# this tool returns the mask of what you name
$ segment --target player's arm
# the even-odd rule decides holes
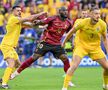
[[[76,31],[76,28],[74,26],[66,35],[66,36],[63,41],[62,46],[63,48],[65,45],[65,44],[71,37]]]
[[[23,22],[22,25],[23,27],[27,27],[32,28],[33,27],[33,23],[29,22]]]
[[[83,22],[81,23],[75,24],[73,27],[67,34],[63,41],[62,46],[63,47],[64,47],[66,42],[70,39],[75,32],[83,27]]]
[[[28,17],[22,18],[17,18],[19,19],[19,23],[23,23],[29,21],[30,22],[34,20],[40,16],[41,15],[46,13],[44,12],[40,12],[42,13],[35,14]]]
[[[107,32],[105,32],[101,35],[103,36],[103,40],[104,46],[107,52],[108,55],[108,41]]]
[[[106,49],[108,55],[108,43],[107,30],[107,25],[105,24],[103,24],[103,28],[102,37],[105,49]]]
[[[54,20],[55,17],[50,17],[40,20],[34,20],[33,24],[34,22],[34,25],[43,25],[48,24],[53,20]]]

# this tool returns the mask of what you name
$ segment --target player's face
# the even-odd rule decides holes
[[[97,22],[98,22],[98,21],[100,17],[100,10],[96,10],[92,11],[92,12],[91,16],[94,21]]]
[[[81,18],[87,18],[88,16],[88,11],[82,11],[81,14]]]
[[[21,8],[17,7],[19,8],[17,8],[14,10],[14,14],[19,17],[21,17]]]
[[[60,10],[59,13],[61,17],[67,18],[68,17],[68,13],[67,9],[63,10]]]

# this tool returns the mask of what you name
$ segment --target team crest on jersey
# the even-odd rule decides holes
[[[43,44],[39,44],[38,47],[38,48],[42,49],[40,48],[43,48]]]
[[[98,27],[97,26],[96,31],[100,31],[100,27]]]

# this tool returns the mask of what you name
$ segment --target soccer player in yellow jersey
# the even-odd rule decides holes
[[[18,56],[18,55],[15,50],[16,47],[18,43],[19,35],[20,37],[21,28],[24,23],[24,22],[29,21],[31,21],[35,19],[39,16],[43,14],[44,13],[35,14],[30,16],[26,18],[21,18],[21,8],[18,6],[14,6],[12,9],[12,16],[10,17],[6,26],[6,30],[7,32],[4,37],[1,43],[0,48],[3,54],[4,58],[4,60],[6,60],[8,64],[8,65],[1,80],[2,84],[1,87],[5,89],[8,89],[8,84],[7,84],[10,78],[10,76],[15,69],[16,68],[19,66],[20,62]],[[31,26],[31,25],[32,24],[28,25]]]
[[[106,90],[108,90],[108,63],[105,55],[102,50],[100,44],[101,40],[101,36],[103,39],[104,45],[107,51],[108,54],[108,50],[107,33],[107,28],[106,23],[102,20],[100,18],[100,11],[98,7],[95,6],[91,8],[90,13],[90,18],[87,18],[81,21],[81,23],[77,24],[76,23],[70,31],[69,31],[64,40],[62,44],[62,46],[64,46],[67,40],[70,39],[70,38],[73,34],[74,33],[78,30],[80,31],[78,35],[80,39],[79,38],[79,42],[76,47],[73,55],[73,59],[72,63],[73,62],[71,66],[68,70],[66,76],[64,80],[64,82],[62,90],[67,90],[68,88],[68,83],[69,83],[74,72],[78,67],[78,66],[80,63],[83,57],[87,55],[91,57],[92,59],[97,61],[103,68],[104,69],[103,76],[104,81],[103,85],[103,89]]]
[[[83,19],[88,17],[88,10],[83,9],[80,14],[81,14],[80,18],[75,21],[74,25],[80,23],[81,23],[81,22]],[[80,31],[79,29],[76,33],[75,38],[73,44],[74,46],[78,46],[75,44],[79,43],[79,38],[78,33],[79,35]]]

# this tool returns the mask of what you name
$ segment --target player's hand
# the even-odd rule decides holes
[[[48,15],[48,13],[46,12],[40,12],[39,15],[43,15],[44,14]]]
[[[33,25],[38,25],[40,22],[40,20],[34,20],[33,23]]]
[[[61,45],[61,47],[65,48],[63,47],[65,47],[65,43],[63,42]]]

